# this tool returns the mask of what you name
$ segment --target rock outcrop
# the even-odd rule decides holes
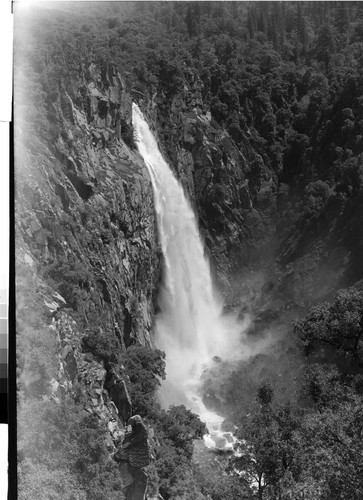
[[[152,346],[151,332],[154,318],[154,300],[160,272],[160,252],[158,243],[151,182],[142,160],[132,146],[131,97],[121,76],[114,65],[97,66],[92,63],[79,69],[78,79],[60,81],[55,93],[51,114],[53,142],[43,141],[37,136],[32,144],[22,136],[21,123],[15,133],[16,175],[16,262],[18,286],[18,305],[24,317],[32,310],[28,295],[32,289],[32,299],[45,315],[49,335],[55,338],[58,352],[58,363],[48,396],[58,402],[67,393],[77,398],[79,394],[85,411],[107,424],[109,433],[105,438],[111,456],[125,432],[124,425],[131,415],[132,405],[127,386],[127,374],[111,385],[110,362],[122,366],[123,351],[133,343]],[[125,489],[118,498],[124,498],[128,483],[128,474],[120,471]]]
[[[129,420],[132,414],[132,403],[127,386],[127,375],[123,369],[124,374],[121,376],[117,373],[116,368],[109,363],[106,366],[107,370],[107,374],[104,386],[107,390],[110,397],[117,409],[119,415],[125,424]]]
[[[154,95],[155,106],[144,106],[148,113],[161,140],[160,146],[194,205],[199,218],[199,226],[205,241],[219,285],[227,293],[234,276],[250,265],[259,264],[264,257],[275,230],[276,188],[276,178],[252,146],[247,135],[243,136],[243,147],[238,147],[230,135],[212,118],[208,105],[203,102],[201,90],[203,84],[195,74],[193,80],[184,86],[183,90],[175,95],[167,107],[162,96]]]
[[[209,102],[203,101],[203,83],[197,73],[190,74],[182,90],[177,90],[168,102],[162,93],[153,95],[148,111],[160,138],[161,146],[194,205],[199,218],[199,226],[209,253],[216,279],[230,307],[241,307],[241,302],[251,302],[247,296],[253,287],[255,298],[253,306],[259,310],[271,307],[278,313],[286,306],[300,310],[329,297],[339,288],[353,285],[361,279],[362,271],[359,257],[362,244],[361,217],[354,215],[361,202],[360,190],[350,187],[349,196],[342,193],[342,188],[329,181],[306,181],[304,189],[299,192],[289,179],[291,185],[284,183],[281,162],[272,161],[263,150],[257,127],[245,125],[234,138],[211,115]],[[275,283],[267,290],[267,283]]]
[[[131,476],[132,480],[129,485],[126,492],[126,500],[143,500],[145,495],[147,484],[147,476],[143,469],[151,463],[151,456],[148,438],[148,432],[146,427],[139,415],[135,415],[129,419],[128,424],[132,428],[131,432],[126,433],[125,438],[114,455],[114,459],[120,463],[119,467],[121,471],[126,471]]]
[[[131,99],[119,74],[112,65],[99,69],[92,64],[80,74],[79,82],[72,81],[73,99],[65,88],[60,88],[54,107],[54,120],[61,131],[51,146],[44,143],[30,145],[21,143],[21,130],[16,131],[16,227],[16,236],[19,260],[25,252],[45,278],[53,281],[66,302],[62,307],[70,307],[76,311],[82,321],[91,329],[96,317],[101,319],[99,328],[108,331],[122,348],[136,341],[149,345],[153,313],[153,296],[159,276],[160,260],[151,186],[147,171],[137,153],[123,142],[123,134],[132,138],[131,121]]]

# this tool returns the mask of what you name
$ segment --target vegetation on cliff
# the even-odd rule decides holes
[[[340,267],[330,289],[351,285],[362,272],[360,255],[362,247],[361,220],[356,209],[362,203],[362,39],[363,11],[359,2],[251,3],[246,2],[160,3],[141,2],[125,11],[122,6],[114,6],[114,21],[107,23],[104,38],[108,36],[110,57],[125,70],[134,89],[151,101],[158,129],[166,152],[182,181],[188,168],[186,158],[189,152],[194,163],[194,189],[185,181],[197,205],[201,225],[208,237],[206,241],[218,267],[225,253],[237,271],[248,261],[252,263],[271,253],[271,237],[277,241],[275,255],[284,266],[294,263],[315,247],[307,265],[323,268]],[[226,130],[247,163],[240,159],[234,169],[229,168],[230,146],[214,154],[211,178],[201,190],[201,167],[208,159],[199,160],[201,147],[208,148],[197,136],[205,133],[195,118],[210,111],[212,118],[210,124],[217,136]],[[322,276],[315,285],[312,296],[327,288]],[[311,295],[312,284],[303,281],[305,297]],[[239,177],[241,169],[248,182],[248,195]],[[338,255],[346,257],[344,264],[337,263]],[[253,209],[245,201],[250,197]],[[297,273],[305,273],[302,264]],[[185,120],[178,119],[177,111]]]
[[[154,459],[149,468],[149,496],[178,500],[295,499],[302,495],[311,500],[361,499],[363,495],[362,430],[362,334],[363,164],[363,11],[361,2],[127,2],[93,3],[44,4],[16,20],[15,73],[16,113],[17,209],[18,340],[19,498],[119,499],[125,486],[110,455],[121,434],[105,424],[117,419],[101,383],[107,363],[112,362],[126,379],[135,412],[142,414],[151,429]],[[231,301],[241,300],[240,271],[265,266],[268,279],[256,300],[246,301],[245,307],[259,308],[251,335],[259,334],[289,309],[305,316],[295,324],[295,340],[281,340],[272,354],[255,358],[230,375],[225,396],[231,419],[240,427],[239,455],[231,459],[227,475],[206,478],[192,461],[193,440],[202,437],[206,427],[184,406],[161,410],[155,395],[165,369],[163,353],[152,348],[150,341],[160,258],[152,214],[151,189],[135,154],[129,114],[131,94],[140,104],[157,131],[162,148],[191,197],[220,283],[233,286],[228,294]],[[81,378],[91,368],[102,373],[91,380]],[[281,345],[286,355],[282,362],[276,350]],[[338,287],[358,286],[335,294]]]
[[[315,307],[300,321],[295,324],[295,333],[302,341],[302,347],[308,355],[306,365],[300,374],[300,389],[292,399],[278,395],[278,384],[274,388],[267,382],[262,384],[257,393],[257,405],[253,412],[241,420],[239,436],[241,440],[237,447],[239,454],[231,459],[229,469],[232,474],[239,473],[255,483],[257,497],[261,499],[293,498],[330,499],[349,498],[358,500],[363,495],[362,467],[362,415],[363,409],[361,364],[357,353],[361,353],[363,345],[363,333],[361,324],[363,317],[362,292],[352,289],[341,291],[333,303],[325,303]]]
[[[360,2],[309,2],[299,3],[220,2],[139,2],[134,3],[94,4],[85,12],[81,4],[56,5],[34,11],[31,30],[27,28],[22,39],[22,62],[17,71],[30,81],[30,98],[23,103],[24,126],[50,137],[62,133],[53,112],[59,88],[65,87],[76,104],[82,100],[82,92],[69,82],[78,75],[82,61],[107,61],[116,64],[132,90],[134,99],[140,100],[155,123],[165,153],[195,201],[207,244],[217,269],[231,277],[248,264],[263,265],[272,250],[285,269],[289,263],[301,277],[304,298],[319,295],[319,290],[353,285],[356,275],[361,275],[361,219],[356,210],[362,199],[362,53],[363,13]],[[328,286],[320,275],[314,286],[303,274],[314,265],[316,271],[338,267],[338,272]],[[207,132],[198,119],[211,113]],[[219,140],[227,131],[230,136]],[[44,119],[50,117],[51,127]]]

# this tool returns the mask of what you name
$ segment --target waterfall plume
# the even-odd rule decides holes
[[[160,312],[157,316],[155,338],[156,346],[166,352],[166,367],[167,381],[163,385],[160,393],[162,405],[166,407],[171,404],[184,404],[206,421],[208,427],[219,428],[223,418],[206,409],[199,393],[201,375],[215,356],[224,360],[231,360],[243,357],[244,348],[242,340],[247,321],[237,321],[236,316],[223,314],[223,303],[214,290],[211,276],[210,267],[199,232],[196,218],[190,203],[184,193],[183,189],[160,152],[157,142],[137,105],[133,103],[133,124],[137,146],[150,173],[154,192],[154,200],[158,223],[158,227],[164,260],[164,279],[159,295]]]

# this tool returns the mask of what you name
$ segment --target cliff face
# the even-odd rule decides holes
[[[136,151],[128,146],[132,144],[131,117],[131,98],[120,75],[114,66],[89,64],[81,67],[77,78],[60,81],[54,93],[50,117],[53,129],[54,143],[43,141],[35,134],[23,134],[23,117],[19,116],[15,132],[16,184],[16,252],[19,389],[25,397],[45,393],[49,401],[58,401],[68,393],[75,399],[80,393],[85,414],[96,416],[107,431],[105,435],[107,448],[111,454],[124,433],[123,426],[131,404],[127,392],[127,374],[123,372],[125,394],[114,397],[104,386],[109,362],[116,364],[122,372],[123,351],[133,343],[153,347],[151,335],[154,317],[154,300],[159,279],[161,254],[159,249],[151,183],[145,166]],[[18,448],[25,456],[31,452],[26,424],[20,417]],[[30,351],[34,348],[44,351],[44,345],[50,347],[39,361],[45,370],[40,379]],[[121,467],[119,479],[125,490],[132,479],[125,467]],[[122,488],[116,498],[124,498]]]
[[[70,393],[84,415],[95,417],[104,426],[108,460],[124,430],[124,421],[130,410],[127,374],[122,366],[126,348],[134,343],[151,346],[155,296],[159,282],[161,254],[157,238],[151,186],[148,174],[133,145],[130,92],[114,64],[99,64],[94,61],[116,61],[155,128],[163,151],[194,205],[216,278],[229,306],[254,312],[251,333],[285,335],[284,342],[277,345],[270,372],[261,370],[265,362],[255,358],[254,367],[242,367],[235,386],[246,386],[247,377],[270,376],[289,359],[289,369],[277,375],[289,380],[295,361],[287,341],[291,323],[305,307],[361,280],[363,273],[361,257],[363,245],[361,208],[363,183],[360,127],[363,115],[358,58],[346,58],[360,47],[349,44],[336,60],[336,76],[321,68],[313,41],[305,55],[301,53],[294,27],[288,33],[290,47],[270,38],[264,27],[256,36],[252,25],[246,28],[242,5],[232,4],[237,13],[223,14],[222,4],[206,2],[196,8],[195,27],[188,13],[188,3],[128,4],[87,5],[90,15],[67,4],[68,14],[62,17],[59,6],[37,11],[29,29],[26,18],[20,26],[23,60],[15,77],[19,112],[16,121],[16,230],[19,399],[36,394],[36,406],[41,401],[55,402],[61,409]],[[218,374],[206,383],[206,401],[220,410],[245,398],[231,390],[226,399],[228,384],[219,391]],[[115,363],[127,389],[115,396],[107,389],[111,371],[108,362]],[[26,457],[32,449],[23,422],[20,426],[19,447]],[[130,477],[123,470],[116,498],[123,498]],[[32,73],[27,73],[27,56]],[[27,405],[20,405],[23,417]]]
[[[153,94],[153,105],[149,109],[166,155],[192,201],[199,216],[199,222],[218,282],[230,304],[247,300],[252,287],[255,295],[254,307],[259,309],[267,307],[272,303],[275,310],[288,306],[300,309],[329,297],[339,288],[357,284],[363,276],[359,258],[362,244],[361,219],[356,208],[361,204],[360,181],[349,178],[355,167],[348,168],[344,179],[334,182],[331,177],[325,180],[318,180],[318,172],[312,177],[310,173],[312,159],[306,158],[306,173],[286,180],[286,168],[293,169],[296,162],[292,153],[294,146],[286,142],[284,156],[278,162],[269,156],[267,143],[262,141],[254,124],[239,131],[238,145],[228,132],[211,117],[211,104],[202,98],[203,83],[196,73],[186,81],[183,89],[167,100],[163,94]],[[256,115],[256,122],[263,121],[263,109],[251,99],[249,105]],[[337,171],[337,166],[331,165],[332,171]]]
[[[123,141],[124,137],[130,140],[131,120],[131,99],[119,74],[113,66],[98,68],[92,64],[87,68],[82,68],[78,81],[72,81],[72,94],[65,86],[61,86],[53,103],[53,120],[60,133],[51,147],[41,142],[29,148],[21,140],[21,127],[16,132],[16,188],[17,226],[16,230],[17,260],[27,262],[53,285],[66,301],[61,307],[71,307],[87,329],[101,328],[114,338],[120,349],[136,341],[142,344],[151,345],[150,332],[153,319],[153,295],[159,278],[160,258],[150,179],[141,158]]]
[[[126,67],[135,88],[142,92],[167,157],[190,195],[200,219],[200,225],[219,282],[226,291],[234,287],[244,294],[242,281],[251,284],[261,272],[264,279],[258,278],[258,293],[265,283],[278,301],[291,300],[299,307],[323,299],[340,287],[350,286],[362,278],[358,249],[362,241],[359,218],[352,216],[361,199],[362,137],[361,133],[362,109],[360,54],[356,41],[361,39],[355,24],[358,13],[354,6],[345,21],[346,36],[342,37],[339,8],[332,8],[329,57],[323,62],[321,48],[328,42],[321,33],[321,12],[292,6],[290,13],[278,13],[280,28],[274,27],[275,6],[239,4],[222,6],[218,4],[153,6],[140,3],[123,18],[120,13],[120,28],[110,27],[111,51],[120,65]],[[309,24],[310,36],[306,38],[304,23]],[[141,20],[140,32],[133,28]],[[333,229],[330,233],[324,230],[328,225]],[[281,39],[272,35],[281,31]],[[228,302],[234,302],[234,297],[228,297]]]
[[[217,280],[227,294],[233,275],[240,274],[242,269],[252,264],[260,264],[267,246],[271,241],[275,231],[276,187],[276,178],[250,143],[246,134],[242,146],[238,148],[230,134],[212,118],[209,105],[204,103],[201,94],[202,82],[195,75],[195,80],[190,83],[167,104],[162,96],[154,95],[153,104],[147,108],[153,120],[165,154],[172,168],[188,194],[199,218],[199,223]]]

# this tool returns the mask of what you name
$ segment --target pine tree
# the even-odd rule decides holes
[[[306,21],[303,14],[303,4],[299,1],[297,8],[297,29],[299,41],[301,42],[302,48],[302,54],[305,58],[307,51],[308,40],[307,37],[307,30]]]
[[[195,35],[195,24],[194,20],[193,15],[191,4],[189,4],[188,7],[185,21],[186,23],[189,36],[191,36]]]
[[[253,39],[255,35],[255,29],[256,25],[253,11],[251,8],[248,12],[247,21],[247,26],[249,33],[250,38]]]
[[[185,21],[187,26],[189,36],[194,36],[198,35],[199,31],[200,19],[201,10],[200,12],[200,6],[198,2],[194,2],[189,4],[188,7]]]
[[[326,23],[320,27],[318,31],[318,35],[315,50],[317,59],[323,62],[325,66],[325,70],[328,75],[331,62],[332,56],[335,50],[335,40],[332,26],[330,24]]]

